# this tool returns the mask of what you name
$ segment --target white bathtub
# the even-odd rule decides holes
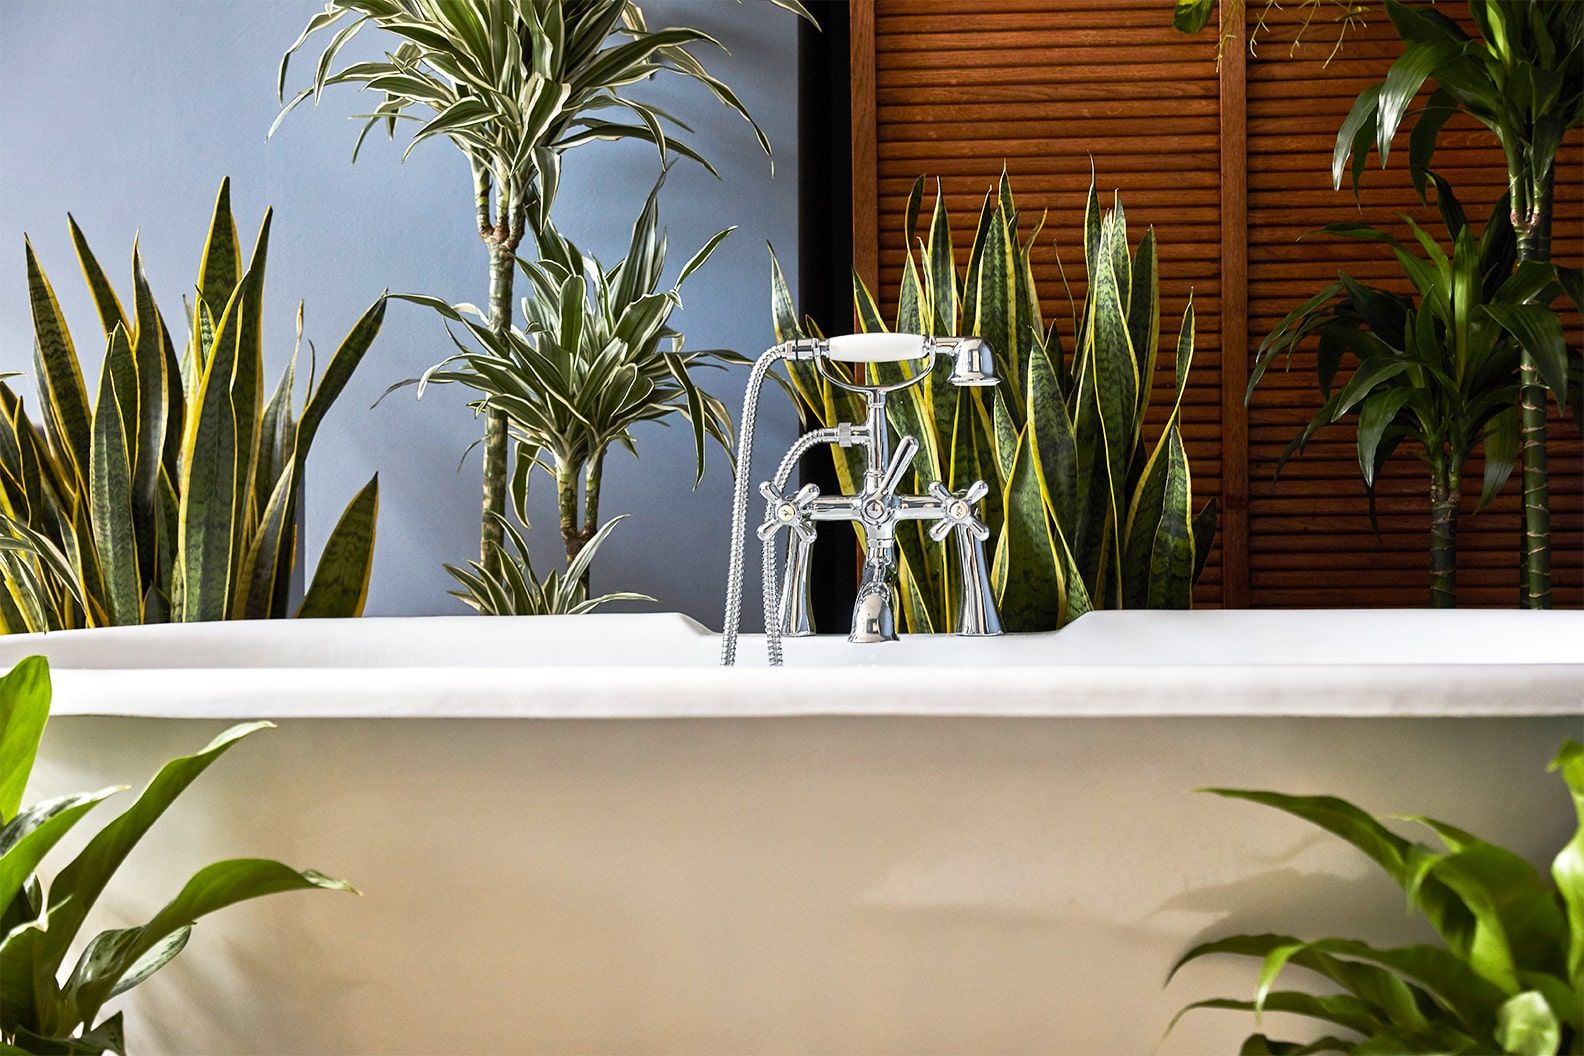
[[[218,857],[264,853],[349,878],[364,896],[284,895],[205,920],[184,956],[128,999],[130,1041],[142,1052],[288,1052],[1153,1052],[1172,1010],[1194,997],[1251,992],[1256,965],[1205,963],[1162,989],[1166,967],[1198,937],[1234,929],[1356,934],[1385,942],[1423,939],[1394,886],[1332,840],[1267,810],[1189,793],[1202,785],[1235,785],[1342,794],[1378,811],[1440,815],[1546,861],[1570,831],[1570,803],[1543,766],[1563,737],[1584,735],[1584,613],[1420,612],[1097,613],[1056,634],[983,641],[916,639],[870,648],[827,639],[789,642],[785,670],[764,670],[759,640],[744,640],[739,670],[714,670],[717,639],[678,615],[528,620],[453,618],[146,627],[0,640],[0,665],[37,651],[53,657],[57,699],[31,797],[144,780],[166,758],[198,747],[229,721],[262,716],[280,721],[212,768],[133,857],[97,916],[104,927],[142,921],[196,867]],[[1234,1051],[1248,1017],[1209,1011],[1188,1019],[1158,1052]]]

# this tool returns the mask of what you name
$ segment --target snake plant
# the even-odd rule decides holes
[[[189,332],[179,357],[164,317],[152,297],[136,245],[132,257],[133,295],[127,311],[74,220],[68,225],[82,271],[98,312],[107,347],[96,392],[90,399],[67,323],[31,243],[26,246],[27,278],[33,318],[42,428],[31,421],[18,394],[0,380],[0,562],[6,581],[0,596],[0,629],[11,632],[148,623],[288,616],[289,588],[299,542],[303,470],[319,426],[379,332],[387,301],[382,295],[358,319],[309,391],[300,416],[295,411],[296,349],[267,402],[263,382],[263,301],[271,212],[266,212],[245,270],[230,205],[229,181],[221,182],[189,312]],[[369,584],[378,500],[377,475],[349,503],[326,543],[298,616],[355,616],[361,612]]]
[[[1431,173],[1450,249],[1406,217],[1418,246],[1403,245],[1390,233],[1359,223],[1332,224],[1323,232],[1380,243],[1390,249],[1415,294],[1405,296],[1359,282],[1346,273],[1284,318],[1261,344],[1249,385],[1250,396],[1269,366],[1310,336],[1318,336],[1317,368],[1324,403],[1279,459],[1278,470],[1323,425],[1356,416],[1358,458],[1374,516],[1374,484],[1382,466],[1405,440],[1413,442],[1431,477],[1431,604],[1448,608],[1456,603],[1456,533],[1463,467],[1473,453],[1484,450],[1484,478],[1479,506],[1487,505],[1506,485],[1519,450],[1520,421],[1516,402],[1520,360],[1538,364],[1541,376],[1564,406],[1573,387],[1573,412],[1584,429],[1584,399],[1579,399],[1579,350],[1567,348],[1560,318],[1550,306],[1566,289],[1576,304],[1581,298],[1581,272],[1535,261],[1522,262],[1514,271],[1515,240],[1506,199],[1499,201],[1482,232],[1476,237],[1449,185]],[[1333,391],[1333,382],[1346,359],[1353,367],[1345,383]]]
[[[732,90],[710,73],[690,49],[697,45],[725,50],[714,37],[692,28],[649,29],[640,6],[632,0],[329,0],[282,57],[277,91],[284,101],[289,59],[311,36],[330,34],[316,63],[312,83],[287,100],[275,124],[300,103],[337,84],[355,84],[379,98],[356,141],[353,161],[368,131],[381,124],[392,138],[399,120],[417,123],[406,152],[428,139],[447,139],[467,156],[472,175],[473,220],[489,256],[488,324],[500,340],[508,340],[512,325],[514,261],[525,235],[538,236],[547,228],[565,151],[593,141],[640,140],[656,145],[663,165],[671,153],[711,166],[685,139],[693,130],[663,110],[627,96],[625,88],[665,73],[697,83],[749,122],[767,156],[771,144]],[[486,406],[480,563],[493,572],[500,571],[509,456],[506,412]],[[382,30],[398,43],[383,57],[334,67],[342,50],[365,26]],[[799,0],[773,0],[778,5],[813,21]]]
[[[354,890],[349,885],[312,870],[298,871],[272,860],[249,858],[225,860],[203,867],[145,925],[104,931],[89,938],[67,974],[67,953],[75,946],[84,922],[124,861],[152,826],[191,783],[241,739],[273,724],[257,722],[231,727],[197,753],[168,761],[129,807],[97,833],[47,883],[37,871],[46,855],[89,813],[125,786],[57,797],[23,808],[21,802],[48,718],[51,695],[48,666],[42,656],[25,659],[0,680],[0,1051],[11,1053],[59,1053],[80,1056],[126,1052],[122,1012],[104,1016],[105,1004],[150,978],[185,948],[198,918],[245,900],[297,890]]]
[[[519,445],[510,489],[525,493],[534,468],[547,472],[555,480],[561,534],[568,562],[576,560],[598,531],[604,459],[614,444],[637,455],[632,429],[642,422],[685,417],[691,424],[698,478],[702,477],[708,438],[733,451],[733,426],[724,403],[701,388],[692,372],[702,367],[745,362],[741,356],[726,350],[683,351],[683,336],[668,325],[671,313],[682,304],[680,288],[732,230],[717,231],[687,262],[669,286],[661,282],[667,254],[667,235],[658,223],[661,176],[633,227],[626,256],[609,268],[548,225],[540,234],[541,260],[517,262],[532,291],[522,302],[525,325],[498,335],[478,309],[422,295],[396,295],[434,309],[470,333],[466,345],[452,332],[458,351],[419,377],[392,387],[417,384],[420,397],[428,383],[460,383],[477,393],[473,408],[505,417]],[[479,562],[481,569],[498,575],[505,551]]]
[[[1004,174],[981,208],[965,271],[958,272],[951,221],[938,188],[928,234],[906,258],[894,331],[943,336],[982,335],[995,352],[1000,383],[993,389],[957,389],[934,375],[887,405],[892,427],[920,441],[912,483],[922,490],[935,480],[957,490],[980,478],[991,484],[983,513],[995,541],[991,579],[1006,629],[1026,632],[1059,627],[1092,608],[1186,608],[1210,547],[1216,520],[1214,499],[1193,515],[1190,469],[1181,434],[1180,407],[1193,355],[1194,315],[1190,299],[1178,333],[1164,425],[1152,445],[1143,434],[1157,368],[1159,332],[1158,266],[1153,228],[1130,253],[1123,206],[1102,211],[1092,182],[1084,215],[1088,300],[1072,307],[1072,350],[1066,353],[1056,322],[1046,327],[1031,265],[1044,218],[1022,240],[1011,185]],[[950,632],[955,584],[946,549],[932,545],[916,523],[898,529],[904,619],[914,632]],[[857,399],[830,385],[805,363],[793,363],[790,379],[806,412],[824,425],[863,419]],[[789,291],[772,253],[772,306],[778,342],[813,333],[813,323],[799,323]],[[887,330],[872,294],[854,273],[854,295],[859,326],[865,331]],[[851,494],[862,477],[856,454],[837,451],[837,473],[843,490]],[[916,181],[906,207],[905,230],[912,243],[925,182]]]
[[[1439,850],[1405,839],[1347,800],[1326,796],[1295,796],[1266,791],[1210,789],[1216,795],[1273,807],[1308,822],[1352,844],[1379,865],[1406,893],[1409,904],[1439,936],[1440,943],[1384,948],[1345,938],[1302,939],[1282,934],[1235,935],[1200,944],[1184,955],[1171,972],[1205,956],[1227,954],[1260,959],[1261,971],[1253,1000],[1215,998],[1190,1003],[1176,1018],[1195,1008],[1283,1012],[1323,1022],[1328,1035],[1310,1042],[1279,1041],[1257,1032],[1244,1040],[1242,1053],[1504,1053],[1516,1056],[1554,1056],[1584,1052],[1584,745],[1568,740],[1550,765],[1567,786],[1579,825],[1551,863],[1549,880],[1519,855],[1446,823],[1418,815],[1402,818],[1432,831],[1442,846]],[[1326,993],[1275,988],[1289,967],[1301,968],[1326,982]]]
[[[1480,36],[1472,37],[1436,7],[1385,0],[1386,12],[1406,47],[1381,83],[1363,90],[1338,132],[1333,158],[1333,182],[1340,188],[1344,168],[1349,168],[1355,193],[1372,143],[1385,166],[1393,140],[1414,98],[1428,79],[1437,85],[1416,119],[1409,141],[1408,168],[1422,199],[1425,195],[1432,157],[1442,129],[1453,113],[1467,113],[1497,136],[1506,158],[1512,223],[1517,236],[1517,261],[1550,262],[1556,155],[1565,133],[1584,124],[1584,0],[1468,0],[1468,10]],[[1520,361],[1520,429],[1524,504],[1522,604],[1533,609],[1550,607],[1550,524],[1547,470],[1545,381],[1540,364],[1525,354]]]

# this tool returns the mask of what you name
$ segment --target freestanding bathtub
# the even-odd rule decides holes
[[[738,670],[715,669],[716,637],[680,615],[387,619],[148,627],[0,639],[0,665],[39,651],[53,657],[56,705],[30,798],[147,779],[164,759],[197,748],[231,721],[263,717],[279,722],[221,759],[148,837],[96,913],[102,927],[141,922],[197,867],[216,858],[260,853],[351,879],[363,895],[283,895],[207,918],[184,955],[127,999],[130,1040],[139,1051],[164,1053],[783,1052],[1227,1053],[1252,1026],[1241,1013],[1197,1012],[1161,1043],[1172,1010],[1197,997],[1251,993],[1256,965],[1204,962],[1163,989],[1167,966],[1197,938],[1233,930],[1348,934],[1384,942],[1424,939],[1396,888],[1347,848],[1290,818],[1190,791],[1211,784],[1340,794],[1380,812],[1440,815],[1546,863],[1572,829],[1568,796],[1543,767],[1564,737],[1584,735],[1584,613],[1356,612],[1093,613],[1057,634],[857,647],[832,639],[790,641],[784,670],[765,670],[759,640],[745,639]]]

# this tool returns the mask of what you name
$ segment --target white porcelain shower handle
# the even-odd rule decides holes
[[[911,334],[868,333],[830,337],[825,354],[831,360],[855,363],[905,362],[922,358],[933,354],[935,348],[923,336]]]

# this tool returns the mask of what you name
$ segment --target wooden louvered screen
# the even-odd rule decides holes
[[[1294,50],[1301,14],[1293,6],[1268,13],[1256,55],[1247,62],[1250,350],[1295,305],[1333,279],[1339,269],[1370,282],[1410,289],[1384,247],[1342,239],[1299,236],[1336,220],[1359,219],[1411,237],[1402,213],[1444,237],[1436,209],[1419,205],[1406,171],[1407,134],[1399,135],[1390,167],[1382,171],[1374,154],[1362,179],[1361,211],[1349,191],[1332,191],[1329,164],[1337,130],[1359,92],[1380,80],[1402,47],[1388,20],[1381,16],[1348,33],[1340,53],[1327,64],[1336,37],[1329,26],[1310,26]],[[1321,605],[1423,605],[1427,578],[1427,474],[1405,446],[1387,467],[1376,494],[1380,539],[1371,530],[1351,422],[1319,432],[1303,457],[1289,463],[1279,481],[1272,478],[1280,452],[1317,406],[1313,348],[1296,357],[1290,372],[1268,375],[1249,408],[1249,506],[1250,604],[1262,606]],[[1503,607],[1516,605],[1521,500],[1518,473],[1494,505],[1473,515],[1484,467],[1477,463],[1467,469],[1459,539],[1459,603]],[[1579,606],[1584,558],[1584,456],[1576,427],[1555,416],[1550,443],[1555,604]],[[1482,225],[1507,184],[1504,157],[1493,136],[1471,119],[1458,117],[1443,130],[1434,162],[1475,222]],[[1579,135],[1572,135],[1560,161],[1554,238],[1559,258],[1578,264],[1584,196]]]
[[[1191,290],[1197,312],[1197,352],[1183,417],[1197,505],[1212,495],[1221,499],[1222,526],[1195,601],[1204,606],[1419,606],[1427,599],[1428,502],[1424,474],[1405,449],[1379,489],[1380,540],[1372,534],[1349,426],[1329,428],[1273,483],[1274,458],[1318,403],[1311,358],[1268,377],[1247,411],[1242,397],[1251,355],[1274,321],[1344,268],[1377,281],[1393,271],[1370,244],[1294,239],[1325,222],[1358,216],[1350,193],[1330,191],[1329,158],[1335,131],[1360,88],[1381,78],[1397,50],[1383,20],[1350,34],[1342,54],[1325,64],[1332,40],[1320,27],[1290,56],[1296,16],[1252,1],[1250,18],[1265,17],[1257,57],[1232,44],[1218,71],[1214,31],[1188,38],[1172,30],[1166,0],[977,0],[961,6],[934,0],[852,0],[854,240],[858,267],[892,314],[904,259],[902,219],[907,192],[918,175],[939,176],[952,214],[970,219],[1004,164],[1013,179],[1026,238],[1034,218],[1049,210],[1042,243],[1053,235],[1066,263],[1081,261],[1082,211],[1092,157],[1103,200],[1120,190],[1134,241],[1152,224],[1160,245],[1163,338],[1174,331]],[[1518,483],[1492,508],[1473,516],[1481,467],[1470,466],[1460,531],[1462,603],[1505,606],[1517,599]],[[1552,443],[1556,603],[1577,606],[1584,597],[1584,456],[1575,428],[1558,421]],[[1481,131],[1448,127],[1437,162],[1481,221],[1505,182],[1501,154]],[[1383,223],[1404,210],[1432,223],[1436,211],[1418,206],[1400,161],[1367,173],[1363,219]],[[1559,166],[1558,258],[1579,253],[1584,157],[1575,134]],[[1071,338],[1053,252],[1036,257],[1045,310]],[[969,232],[958,231],[959,263],[965,263]]]

